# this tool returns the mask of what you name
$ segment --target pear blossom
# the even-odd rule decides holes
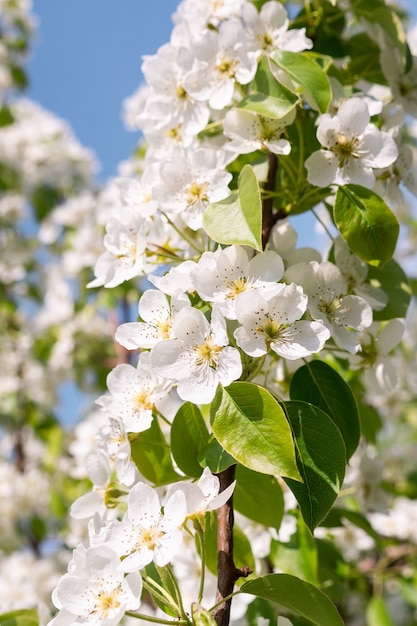
[[[172,325],[176,315],[184,306],[190,306],[190,302],[187,296],[181,292],[171,298],[171,304],[166,295],[162,292],[156,289],[148,289],[141,297],[139,301],[138,308],[139,316],[145,321],[141,322],[128,322],[121,325],[117,328],[115,336],[116,341],[128,349],[147,348],[151,348],[160,341],[172,338]]]
[[[97,442],[100,449],[107,453],[109,459],[115,462],[117,476],[120,482],[129,486],[134,482],[136,475],[136,466],[131,459],[131,445],[123,420],[108,416],[107,424],[100,428],[97,434]]]
[[[114,626],[120,622],[127,610],[137,610],[141,604],[142,580],[138,571],[125,576],[118,568],[120,562],[118,554],[108,546],[91,546],[84,554],[84,563],[79,563],[72,573],[68,573],[61,577],[53,594],[53,600],[59,611],[55,618],[49,622],[49,626],[66,626],[72,624],[88,624],[100,626]]]
[[[230,192],[228,185],[232,178],[231,174],[223,170],[224,156],[221,151],[200,148],[192,153],[186,152],[177,154],[172,158],[162,163],[160,173],[161,183],[154,186],[154,198],[159,201],[162,210],[169,213],[180,214],[185,223],[194,230],[202,227],[202,215],[209,203],[219,201],[229,196]]]
[[[357,331],[363,330],[371,325],[373,319],[371,306],[361,296],[348,295],[348,287],[345,279],[337,266],[328,261],[321,263],[312,261],[308,263],[298,263],[287,270],[285,276],[287,280],[301,285],[308,296],[308,303],[309,311],[313,319],[321,322],[330,332],[336,344],[354,355],[359,349],[360,345]]]
[[[93,490],[76,499],[71,506],[70,511],[70,515],[76,519],[81,519],[90,517],[99,511],[106,512],[106,503],[105,505],[106,492],[110,482],[110,478],[111,470],[109,460],[107,456],[104,452],[99,450],[96,454],[90,454],[85,461],[87,472],[93,484]]]
[[[148,429],[152,422],[153,409],[165,398],[169,391],[170,386],[165,379],[158,377],[151,368],[149,353],[141,353],[136,368],[128,364],[119,364],[108,374],[106,382],[109,393],[97,398],[96,403],[103,407],[108,415],[121,419],[127,432],[138,433]]]
[[[335,262],[346,280],[349,289],[351,289],[370,304],[374,310],[382,310],[386,305],[388,301],[388,295],[380,288],[373,285],[366,281],[369,269],[368,265],[351,252],[348,246],[340,235],[334,240],[334,250]]]
[[[349,359],[353,369],[364,369],[364,382],[368,389],[376,394],[387,393],[394,391],[398,384],[398,378],[396,368],[392,360],[388,355],[400,342],[403,336],[405,329],[405,325],[402,319],[395,318],[390,320],[383,326],[379,323],[374,322],[370,327],[363,331],[359,337],[360,345],[359,351]]]
[[[115,520],[111,527],[107,544],[115,550],[121,560],[118,566],[119,571],[132,572],[144,567],[153,560],[160,566],[167,565],[179,550],[182,542],[182,534],[179,528],[184,522],[186,515],[186,502],[184,493],[179,490],[174,491],[167,500],[162,514],[160,501],[157,493],[152,487],[140,482],[134,485],[130,491],[128,498],[128,509],[121,521]]]
[[[268,299],[282,288],[277,282],[283,277],[284,267],[281,257],[273,251],[267,251],[250,258],[247,252],[242,246],[232,245],[223,249],[219,248],[214,252],[205,252],[192,270],[190,276],[195,289],[203,300],[215,303],[224,316],[228,319],[236,319],[235,308],[236,302],[241,293],[254,290],[260,292]]]
[[[115,218],[111,218],[106,227],[106,234],[104,238],[104,243],[106,250],[97,260],[94,270],[96,278],[86,286],[90,287],[104,286],[109,288],[114,287],[136,276],[143,274],[144,264],[144,258],[147,242],[147,229],[140,215],[131,213],[123,222]]]
[[[280,292],[267,300],[260,294],[256,292],[242,294],[236,304],[236,316],[242,326],[235,330],[234,335],[238,346],[252,357],[259,357],[267,353],[270,348],[278,355],[290,360],[306,357],[323,349],[325,341],[329,338],[330,334],[322,323],[300,320],[307,307],[307,297],[298,285],[288,285],[282,284]]]
[[[160,375],[177,382],[177,391],[180,398],[184,400],[200,404],[206,404],[212,401],[219,383],[226,387],[239,378],[242,372],[242,366],[239,351],[229,345],[225,321],[219,310],[213,307],[211,325],[202,312],[192,307],[184,307],[177,315],[172,326],[174,338],[157,343],[151,351],[151,361],[154,371]]]
[[[205,30],[200,35],[193,38],[192,45],[196,60],[195,71],[188,76],[184,84],[185,90],[198,100],[207,101],[213,109],[220,110],[232,103],[236,82],[246,86],[253,78],[257,68],[256,53],[250,50],[245,31],[238,20],[223,21],[217,31],[211,30]]]
[[[360,98],[354,97],[343,102],[335,116],[325,114],[321,116],[317,130],[317,138],[324,148],[315,152],[308,157],[305,163],[308,173],[307,177],[309,182],[320,187],[325,187],[331,184],[343,185],[350,183],[354,183],[373,189],[375,182],[375,175],[373,170],[388,167],[393,164],[398,155],[398,149],[394,139],[387,133],[378,129],[374,124],[370,123],[370,116],[367,104]]]
[[[278,120],[259,115],[255,113],[241,109],[232,109],[226,113],[223,124],[224,135],[232,140],[227,144],[227,148],[235,151],[239,154],[244,154],[253,152],[257,150],[269,151],[278,155],[288,155],[291,150],[291,145],[287,139],[282,138],[285,126],[292,123],[295,117],[295,108],[286,116]]]
[[[299,29],[289,29],[289,20],[286,10],[283,5],[278,2],[270,1],[263,4],[259,13],[253,4],[249,3],[244,4],[242,8],[242,15],[250,47],[258,50],[260,55],[263,51],[269,54],[278,50],[286,50],[294,52],[301,52],[304,50],[312,48],[313,42],[305,34],[305,28]]]
[[[187,77],[193,70],[195,63],[195,56],[191,47],[183,45],[174,45],[176,37],[174,31],[171,42],[160,47],[156,55],[145,56],[142,66],[142,71],[151,89],[146,101],[143,112],[138,116],[138,121],[152,122],[153,128],[160,133],[180,125],[186,134],[195,135],[201,131],[207,124],[209,120],[209,108],[207,103],[196,100],[187,91],[185,84]]]
[[[236,480],[231,483],[226,489],[219,493],[220,486],[220,482],[217,476],[213,475],[210,469],[206,467],[197,483],[188,483],[186,482],[176,483],[170,486],[167,493],[167,497],[176,490],[180,490],[185,494],[187,510],[187,518],[203,518],[206,512],[215,510],[227,502],[233,493],[236,484]]]

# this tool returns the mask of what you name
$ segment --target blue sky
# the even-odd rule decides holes
[[[172,27],[171,17],[180,0],[33,0],[33,11],[38,18],[39,23],[28,68],[30,83],[29,96],[49,110],[69,122],[75,134],[83,145],[93,149],[102,165],[98,178],[103,181],[116,172],[117,164],[129,157],[139,136],[125,129],[121,117],[122,101],[134,92],[143,78],[140,71],[142,54],[154,54],[159,46],[169,40]]]

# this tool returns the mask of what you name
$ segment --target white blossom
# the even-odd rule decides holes
[[[317,130],[317,138],[325,149],[318,150],[308,157],[305,163],[308,173],[309,182],[320,187],[325,187],[332,184],[342,185],[352,183],[373,189],[375,182],[375,175],[373,170],[388,167],[395,161],[398,155],[398,148],[393,138],[387,133],[379,130],[374,124],[370,123],[370,115],[366,103],[360,98],[355,97],[343,102],[335,116],[325,114],[321,116]]]
[[[260,294],[255,292],[242,294],[236,304],[236,316],[242,326],[235,330],[234,336],[239,347],[251,356],[258,357],[267,353],[269,348],[284,358],[292,360],[305,357],[321,350],[330,334],[322,323],[300,320],[307,307],[307,297],[299,286],[282,284],[280,292],[267,300]]]
[[[242,366],[238,350],[228,345],[228,341],[225,320],[217,309],[213,309],[211,325],[202,312],[192,307],[185,307],[178,314],[173,323],[172,327],[174,338],[169,340],[160,342],[152,349],[151,356],[152,367],[160,375],[177,382],[177,391],[180,398],[199,404],[209,403],[213,399],[219,383],[226,387],[241,376]]]

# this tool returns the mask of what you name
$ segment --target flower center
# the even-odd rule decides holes
[[[187,200],[188,204],[191,205],[197,204],[199,202],[208,202],[207,190],[208,184],[207,182],[201,183],[193,182],[186,188]]]
[[[121,590],[120,584],[112,593],[103,591],[99,591],[96,595],[96,606],[92,613],[98,615],[102,618],[108,618],[114,610],[118,609],[121,603],[118,599],[118,596]]]
[[[178,85],[176,90],[176,94],[179,99],[186,99],[188,95],[187,92],[182,85]]]
[[[152,395],[150,391],[145,388],[135,395],[134,400],[134,407],[137,412],[144,410],[152,410],[153,408]]]
[[[155,550],[158,539],[162,537],[165,534],[156,526],[152,526],[148,528],[141,527],[139,533],[139,545],[141,546],[146,545],[149,549],[153,551]]]
[[[157,331],[158,335],[161,339],[171,339],[172,318],[168,317],[167,319],[163,319],[163,318],[155,320],[154,325]]]
[[[218,356],[221,352],[223,348],[222,346],[215,345],[211,336],[205,340],[203,344],[198,345],[194,347],[194,351],[196,355],[196,365],[200,367],[200,366],[207,365],[210,367],[216,368],[218,360]]]
[[[340,167],[343,167],[348,162],[350,158],[359,158],[360,156],[358,149],[360,141],[357,137],[349,138],[342,133],[338,135],[336,144],[332,146],[331,150],[337,155]]]
[[[216,67],[217,71],[225,78],[233,78],[235,74],[235,70],[237,63],[235,59],[229,59],[226,57],[224,57],[217,63]]]
[[[268,345],[272,342],[278,341],[281,338],[285,331],[285,325],[278,323],[272,319],[267,316],[265,320],[262,325],[258,326],[255,330],[260,334],[264,335],[266,344]]]
[[[248,289],[248,282],[246,278],[242,276],[238,278],[233,281],[228,282],[226,285],[227,289],[228,289],[226,297],[229,299],[234,299],[241,293]]]

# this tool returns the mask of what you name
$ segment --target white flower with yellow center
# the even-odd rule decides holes
[[[138,308],[139,316],[145,321],[141,322],[129,322],[121,325],[117,328],[115,336],[117,342],[129,350],[140,348],[151,348],[160,341],[172,338],[172,326],[176,313],[184,306],[191,306],[187,295],[181,293],[171,299],[171,305],[166,295],[157,289],[148,289],[142,296],[139,301]]]
[[[226,387],[241,376],[242,370],[241,360],[238,350],[229,346],[225,320],[219,311],[213,307],[211,325],[202,312],[191,307],[185,307],[178,314],[173,323],[173,333],[176,338],[158,343],[152,350],[151,355],[152,367],[156,373],[166,378],[177,382],[177,392],[181,399],[199,404],[211,403],[219,383]]]
[[[167,382],[156,375],[151,368],[149,353],[142,353],[140,357],[136,368],[128,364],[118,364],[107,376],[107,385],[109,392],[95,401],[104,408],[107,414],[122,420],[127,432],[139,433],[149,428],[152,421],[152,414],[155,407],[167,396],[170,386]]]
[[[317,137],[324,149],[319,150],[310,155],[305,163],[308,173],[307,177],[309,182],[320,187],[325,187],[331,184],[343,185],[353,183],[372,189],[375,184],[374,168],[381,169],[391,166],[398,157],[398,148],[393,138],[387,133],[379,130],[374,124],[370,123],[370,116],[368,107],[364,100],[356,96],[343,102],[335,116],[327,114],[321,116],[317,131]]]
[[[82,624],[87,623],[93,626],[114,626],[120,622],[127,610],[137,610],[141,604],[142,580],[140,574],[136,572],[124,576],[123,572],[119,571],[120,559],[117,553],[108,546],[102,545],[89,548],[85,553],[83,567],[79,563],[74,573],[66,574],[61,578],[53,594],[54,603],[60,611],[56,617],[50,622],[48,626],[62,626],[72,624]]]
[[[235,331],[234,336],[239,347],[252,357],[259,357],[267,353],[270,349],[283,358],[293,360],[306,357],[321,350],[331,333],[321,323],[300,320],[306,309],[307,303],[307,297],[303,292],[302,288],[294,284],[288,285],[282,284],[280,293],[267,300],[260,293],[244,293],[239,299],[236,305],[236,316],[242,326]]]
[[[149,486],[143,483],[137,483],[130,491],[128,498],[128,509],[122,521],[115,521],[110,530],[108,544],[116,551],[120,558],[119,571],[132,572],[144,567],[153,560],[158,565],[162,567],[169,563],[181,547],[182,539],[182,534],[179,528],[185,520],[186,512],[186,503],[184,494],[178,490],[171,494],[165,504],[163,514],[157,492]]]
[[[268,298],[280,291],[281,287],[277,282],[282,278],[284,271],[283,259],[274,251],[267,251],[250,258],[244,247],[233,245],[223,249],[219,248],[214,252],[205,252],[190,274],[191,280],[200,297],[206,301],[214,302],[224,316],[228,319],[236,319],[235,309],[236,303],[241,294],[250,291],[257,291]]]
[[[309,263],[299,263],[288,269],[285,275],[287,280],[293,281],[302,286],[309,298],[309,310],[312,317],[326,326],[337,345],[354,355],[360,348],[357,331],[361,331],[370,326],[373,319],[372,308],[362,297],[354,295],[347,295],[348,287],[345,279],[337,266],[328,261],[321,263],[313,261]]]

